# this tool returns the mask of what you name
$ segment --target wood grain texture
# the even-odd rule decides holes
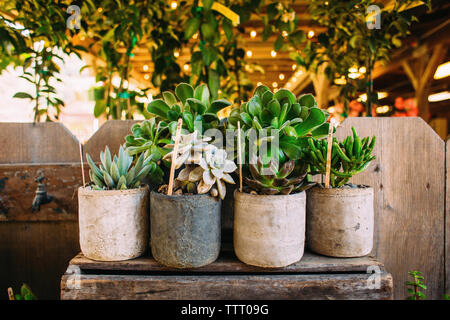
[[[59,222],[0,222],[0,300],[7,299],[7,287],[13,287],[14,291],[20,290],[21,283],[27,283],[39,299],[58,299],[60,295],[60,280],[66,269],[69,261],[80,250],[78,242],[78,223],[74,221],[63,221]]]
[[[446,188],[445,192],[446,194],[445,198],[446,200],[445,211],[446,209],[445,216],[445,292],[450,294],[450,138],[448,138],[446,142]]]
[[[77,188],[82,185],[81,170],[79,163],[65,164],[44,164],[0,165],[0,221],[52,221],[69,220],[76,221],[78,216]],[[32,212],[32,205],[38,184],[35,180],[40,175],[46,176],[44,182],[48,195],[52,195],[53,199],[50,203],[41,205],[40,211]]]
[[[366,171],[352,178],[353,183],[370,185],[374,188],[375,196],[374,204],[375,214],[375,242],[373,254],[385,263],[386,268],[394,277],[395,299],[404,299],[406,295],[405,283],[408,279],[408,270],[419,270],[423,272],[428,289],[427,293],[428,299],[441,299],[444,291],[444,239],[445,149],[444,142],[421,118],[347,118],[337,130],[337,137],[341,139],[350,134],[353,125],[361,137],[376,135],[377,139],[374,153],[377,157]]]
[[[277,300],[306,299],[310,300],[319,299],[365,299],[369,300],[392,299],[392,277],[386,273],[380,273],[381,285],[379,289],[371,289],[367,286],[369,274],[329,274],[273,275],[228,275],[224,276],[196,275],[169,276],[159,275],[150,276],[106,275],[80,275],[75,280],[72,275],[63,275],[61,285],[61,299],[65,300],[78,299],[106,299],[137,300],[142,299],[153,300],[168,299],[205,300],[228,299]],[[74,289],[76,283],[79,289]]]
[[[381,271],[385,268],[381,262],[372,257],[353,258],[347,259],[331,258],[306,252],[300,261],[287,267],[279,268],[262,268],[248,265],[239,261],[231,251],[222,251],[218,259],[213,263],[202,267],[190,269],[179,269],[166,267],[159,264],[150,256],[146,256],[132,260],[116,262],[103,262],[91,260],[85,257],[80,253],[70,261],[70,266],[78,266],[83,271],[90,272],[94,270],[99,273],[102,271],[115,271],[161,272],[201,274],[222,272],[223,273],[301,273],[310,272],[324,272],[328,273],[337,272],[357,272],[366,273],[369,267],[379,267]]]
[[[141,122],[142,121],[128,120],[109,120],[102,125],[95,133],[84,145],[84,158],[87,152],[95,161],[100,161],[100,152],[104,150],[106,146],[108,146],[112,154],[117,154],[121,145],[125,142],[125,137],[130,134],[132,134],[130,130],[133,124]]]
[[[43,123],[0,123],[0,146],[2,151],[0,154],[0,163],[47,163],[70,162],[75,162],[79,161],[79,143],[75,136],[70,133],[62,123],[47,122]]]

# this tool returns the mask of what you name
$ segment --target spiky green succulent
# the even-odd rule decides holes
[[[133,157],[128,154],[121,145],[118,156],[116,154],[112,160],[111,154],[107,145],[105,151],[100,153],[101,163],[98,168],[88,153],[86,156],[90,168],[89,175],[92,183],[92,188],[96,190],[123,190],[137,188],[141,185],[142,180],[158,166],[152,161],[152,156],[145,158],[143,153],[137,160],[134,166],[132,165],[133,161]]]
[[[147,108],[148,112],[158,117],[162,120],[168,123],[169,128],[172,134],[175,134],[177,121],[179,118],[183,118],[183,128],[193,132],[196,130],[201,134],[206,130],[212,128],[217,128],[220,122],[217,113],[224,108],[232,105],[229,101],[221,99],[212,101],[210,96],[210,92],[206,84],[202,84],[194,88],[190,85],[186,83],[180,83],[175,90],[175,94],[168,91],[162,93],[163,99],[156,99],[150,102]]]
[[[362,139],[358,136],[354,127],[352,127],[353,136],[347,136],[344,141],[340,142],[335,137],[333,140],[331,158],[330,183],[332,187],[339,187],[349,182],[350,178],[354,175],[364,171],[375,158],[372,154],[375,144],[376,138],[374,135],[372,138],[366,137]],[[308,160],[312,168],[312,174],[326,174],[326,167],[328,143],[326,139],[319,140],[309,137]]]
[[[259,194],[273,195],[280,194],[286,195],[291,193],[300,192],[306,190],[315,184],[306,182],[305,178],[307,174],[307,167],[301,168],[296,165],[294,160],[289,160],[282,164],[279,169],[272,160],[268,165],[264,165],[260,157],[257,162],[249,165],[249,170],[252,178],[245,176],[244,180],[247,186],[249,192],[253,191]]]

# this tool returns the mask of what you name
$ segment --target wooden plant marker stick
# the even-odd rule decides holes
[[[82,145],[83,144],[79,143],[80,157],[81,167],[82,171],[83,187],[86,185],[85,178],[84,168],[83,161],[82,149]]]
[[[326,188],[330,188],[330,181],[331,161],[332,148],[333,138],[333,133],[334,123],[333,119],[334,118],[330,119],[329,129],[327,142],[328,146],[327,151],[326,168],[325,187]]]
[[[173,186],[175,170],[177,156],[178,150],[179,140],[181,131],[182,123],[182,118],[178,119],[177,127],[175,139],[174,146],[171,163],[170,174],[167,195],[172,195],[173,191]]]
[[[240,121],[238,121],[238,157],[239,171],[240,189],[241,194],[243,191],[242,172],[242,164],[241,145],[241,134]]]
[[[8,289],[8,294],[9,300],[15,300],[14,293],[13,294],[13,290],[10,286]]]

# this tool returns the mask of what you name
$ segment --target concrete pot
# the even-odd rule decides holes
[[[373,190],[371,187],[361,188],[322,188],[316,187],[307,191],[307,243],[309,248],[313,251],[320,254],[335,257],[358,257],[366,255],[371,252],[373,244],[374,223]]]
[[[152,254],[156,261],[166,266],[178,268],[191,268],[200,267],[211,263],[215,261],[219,255],[221,242],[221,200],[207,195],[179,195],[169,196],[161,193],[151,192],[150,208],[151,232],[151,246]]]
[[[91,259],[101,261],[119,261],[131,259],[141,256],[146,251],[148,240],[148,186],[136,189],[124,190],[93,190],[81,186],[78,190],[80,244],[83,255]]]
[[[305,192],[288,195],[254,195],[235,191],[234,198],[234,249],[237,257],[243,262],[247,264],[262,267],[283,267],[299,261],[302,257],[304,252],[305,232],[305,208],[306,200]]]

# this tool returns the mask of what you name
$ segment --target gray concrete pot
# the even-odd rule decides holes
[[[103,261],[119,261],[131,259],[141,256],[145,252],[148,242],[148,223],[149,219],[148,206],[148,186],[136,189],[124,190],[93,190],[89,188],[82,187],[78,188],[80,245],[82,253],[87,257],[94,260]]]
[[[200,267],[211,263],[215,261],[219,255],[221,242],[221,200],[207,195],[179,195],[169,196],[159,193],[151,192],[150,208],[151,230],[151,246],[152,254],[156,261],[166,266],[178,268],[191,268]]]
[[[254,195],[236,191],[234,195],[235,199],[234,204],[234,249],[237,257],[243,262],[247,264],[262,267],[283,267],[299,261],[302,257],[304,252],[305,234],[305,208],[306,200],[305,192],[288,195]]]
[[[358,257],[366,255],[371,252],[373,245],[374,221],[373,194],[373,188],[369,187],[363,188],[324,188],[316,187],[307,191],[307,243],[309,248],[316,253],[334,257]]]

